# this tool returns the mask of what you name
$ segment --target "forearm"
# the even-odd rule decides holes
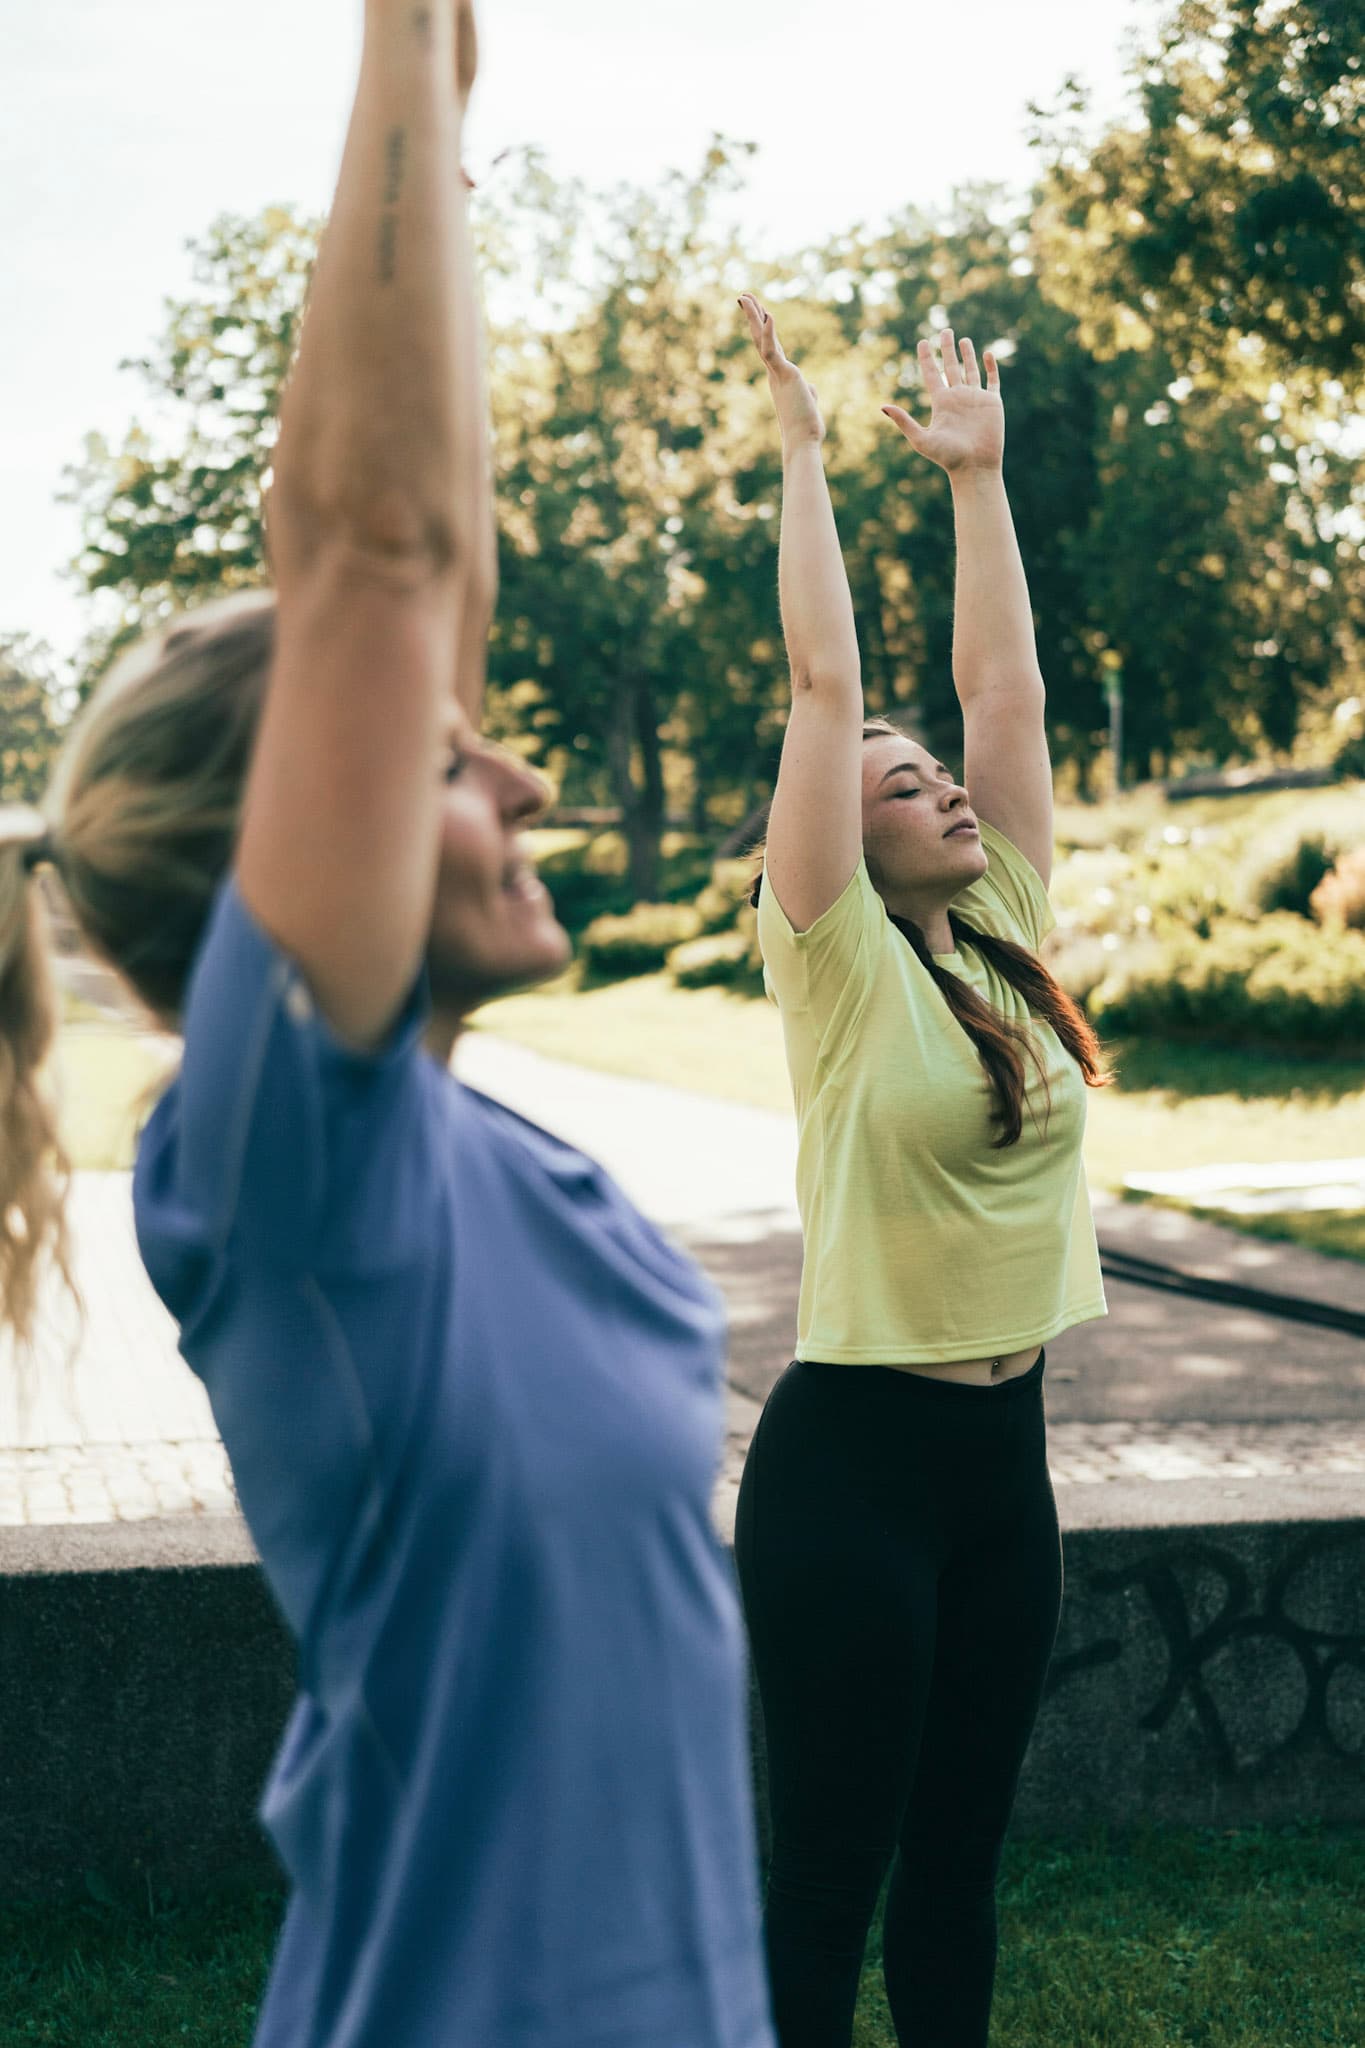
[[[278,578],[324,543],[340,542],[379,554],[464,568],[491,513],[473,261],[460,168],[461,114],[454,88],[454,30],[450,0],[367,0],[361,73],[335,197],[314,272],[295,365],[281,405],[272,511],[272,553]]]
[[[798,686],[849,685],[860,689],[860,663],[851,597],[828,489],[820,443],[804,439],[784,448],[784,479],[779,551],[779,589],[782,623],[794,681]]]
[[[968,470],[952,473],[957,556],[952,675],[961,702],[982,690],[1041,683],[1028,589],[1003,480],[1000,470]]]

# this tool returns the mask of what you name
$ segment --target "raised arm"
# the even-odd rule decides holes
[[[1038,662],[1030,600],[1003,479],[1004,418],[997,361],[986,351],[984,387],[972,342],[965,337],[957,350],[951,329],[941,333],[941,369],[927,340],[919,343],[919,357],[932,407],[929,427],[922,427],[897,405],[883,407],[915,449],[948,473],[952,489],[957,548],[953,672],[965,726],[965,783],[977,815],[996,827],[1021,850],[1047,884],[1053,857],[1052,775],[1045,728],[1045,690]]]
[[[771,315],[747,294],[740,301],[765,368],[783,439],[783,491],[779,551],[779,591],[781,616],[791,670],[793,698],[769,820],[765,864],[768,880],[789,922],[798,930],[808,928],[836,901],[855,872],[861,852],[861,738],[863,714],[860,662],[850,595],[820,450],[825,430],[814,391],[784,354]]]
[[[268,518],[278,609],[275,657],[245,801],[236,872],[245,901],[301,967],[325,1013],[343,1037],[363,1045],[379,1039],[410,986],[426,948],[436,879],[441,791],[439,767],[453,691],[470,723],[477,717],[483,674],[482,643],[492,605],[492,502],[478,307],[460,161],[462,117],[477,60],[469,0],[367,0],[361,72],[334,200],[311,286],[295,365],[284,395]]]

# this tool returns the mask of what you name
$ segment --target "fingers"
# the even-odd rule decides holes
[[[925,385],[931,396],[946,388],[946,381],[932,354],[932,344],[926,339],[920,339],[917,349],[918,358]]]
[[[903,435],[917,451],[924,452],[924,445],[927,438],[925,431],[904,409],[896,405],[885,405],[882,410],[900,430]],[[927,343],[920,346],[927,347]]]
[[[966,337],[956,344],[952,328],[944,328],[939,332],[938,345],[942,360],[942,370],[934,355],[934,344],[926,339],[918,343],[918,356],[926,387],[931,395],[951,387],[982,388],[982,377],[973,342]],[[990,349],[984,351],[985,389],[997,393],[1000,388],[998,360]]]
[[[751,293],[740,295],[738,302],[746,314],[752,338],[762,359],[768,367],[774,370],[786,366],[787,360],[780,344],[771,315]]]

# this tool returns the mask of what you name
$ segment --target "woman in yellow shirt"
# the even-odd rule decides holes
[[[1106,1310],[1081,1156],[1086,1086],[1103,1083],[1099,1046],[1085,1019],[1036,956],[1052,921],[1047,895],[1052,845],[1051,773],[1029,599],[1003,482],[1004,419],[996,361],[943,331],[940,360],[919,344],[932,410],[927,428],[893,405],[883,408],[915,449],[950,475],[958,548],[953,668],[965,723],[965,782],[890,722],[865,718],[852,607],[822,465],[823,423],[813,390],[785,356],[768,313],[748,295],[741,301],[768,378],[784,441],[780,597],[794,692],[756,898],[767,989],[780,1008],[798,1118],[798,1195],[805,1241],[796,1356],[768,1399],[749,1452],[737,1511],[736,1554],[766,1726],[773,1846],[764,1923],[781,2048],[847,2048],[867,1928],[889,1866],[883,1965],[897,2039],[916,2048],[986,2048],[996,1949],[994,1891],[999,1855],[1055,1635],[1061,1592],[1060,1540],[1046,1461],[1042,1384],[1047,1339]]]

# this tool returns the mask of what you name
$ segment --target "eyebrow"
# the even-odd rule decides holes
[[[917,763],[909,760],[896,765],[887,771],[880,780],[878,787],[893,776],[899,773],[908,771],[920,776],[921,771]],[[939,771],[946,775],[951,772],[943,763],[939,762],[934,765]]]

